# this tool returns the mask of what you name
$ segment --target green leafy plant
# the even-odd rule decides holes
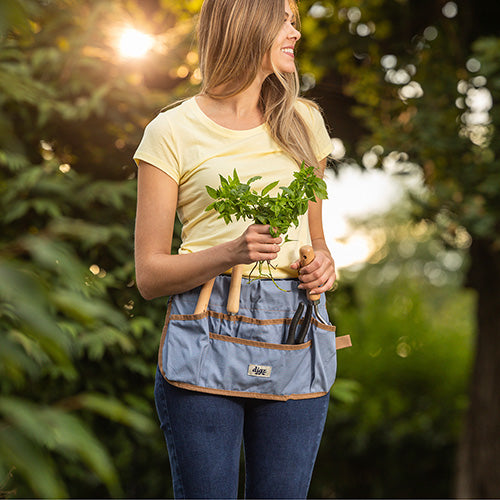
[[[281,191],[273,198],[268,193],[278,185],[280,181],[275,181],[263,188],[260,194],[251,188],[251,184],[261,178],[261,176],[254,176],[245,183],[241,183],[236,170],[227,179],[220,175],[221,186],[217,189],[206,185],[207,192],[215,201],[207,207],[205,211],[216,210],[227,224],[231,223],[233,216],[238,220],[242,218],[246,220],[251,220],[258,224],[270,224],[270,234],[274,237],[285,234],[285,242],[289,241],[287,233],[292,224],[297,227],[299,222],[298,217],[306,213],[308,206],[308,202],[327,198],[326,182],[314,174],[314,167],[308,166],[303,162],[299,170],[293,174],[295,178],[288,187],[280,187]]]
[[[315,168],[302,162],[300,169],[293,173],[294,179],[287,187],[282,186],[276,196],[270,196],[270,192],[279,184],[279,180],[271,183],[264,187],[260,194],[251,188],[251,184],[261,178],[261,176],[252,177],[245,183],[241,182],[235,168],[232,176],[226,178],[220,175],[220,187],[216,189],[206,185],[207,192],[215,201],[207,207],[205,211],[215,210],[220,214],[218,218],[223,218],[226,224],[239,219],[250,220],[258,224],[270,224],[270,234],[274,237],[285,235],[285,242],[290,241],[287,232],[292,225],[297,227],[299,223],[299,217],[307,212],[309,202],[327,198],[327,189],[325,181],[315,175]],[[264,277],[262,270],[263,262],[259,262],[259,277]],[[272,278],[270,263],[268,261],[269,276]]]

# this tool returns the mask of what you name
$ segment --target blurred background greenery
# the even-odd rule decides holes
[[[496,497],[500,494],[500,399],[495,389],[500,386],[500,241],[499,236],[500,194],[499,148],[500,40],[497,2],[426,0],[300,0],[303,38],[298,49],[303,93],[320,103],[332,132],[333,172],[357,171],[360,187],[375,169],[406,187],[405,196],[383,213],[350,217],[347,234],[361,234],[371,251],[341,268],[339,290],[329,295],[329,312],[340,333],[351,333],[354,347],[339,353],[339,378],[332,391],[331,410],[309,496],[319,498],[401,498]],[[153,385],[157,350],[166,300],[144,301],[134,285],[133,232],[135,205],[135,169],[131,157],[146,124],[164,106],[196,91],[200,76],[193,32],[200,0],[2,0],[0,10],[0,497],[154,498],[171,496],[168,459],[154,410]],[[375,195],[382,201],[391,194],[380,189]]]

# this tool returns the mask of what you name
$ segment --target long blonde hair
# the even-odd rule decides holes
[[[223,98],[233,96],[243,91],[251,85],[261,68],[264,57],[270,50],[284,22],[283,0],[204,0],[198,26],[198,38],[202,87],[200,93],[215,98]],[[284,151],[290,155],[299,165],[304,161],[309,165],[319,166],[311,145],[312,138],[309,128],[295,108],[300,86],[297,72],[282,74],[273,65],[274,73],[268,76],[263,83],[259,103],[272,137]],[[296,0],[289,0],[291,9],[299,23],[299,16]],[[214,94],[213,89],[224,86],[226,92]],[[316,104],[309,100],[299,99],[305,102],[317,108]]]

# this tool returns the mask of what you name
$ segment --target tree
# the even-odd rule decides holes
[[[498,10],[498,4],[465,2],[458,7],[456,3],[364,0],[353,6],[350,2],[328,3],[303,2],[301,6],[309,14],[304,21],[305,40],[303,68],[318,75],[319,84],[310,92],[320,97],[339,138],[343,135],[342,117],[346,116],[348,146],[352,155],[369,168],[378,166],[394,173],[404,174],[407,168],[418,164],[422,169],[428,189],[428,200],[416,206],[415,217],[434,221],[447,245],[469,246],[470,266],[466,284],[477,292],[477,327],[476,356],[471,382],[470,403],[457,469],[457,495],[467,497],[496,497],[500,489],[500,480],[496,472],[500,467],[500,402],[495,389],[500,383],[500,325],[497,312],[500,293],[500,249],[498,236],[500,224],[500,178],[499,143],[493,140],[500,121],[498,109],[490,107],[499,97],[498,37],[480,38],[481,34],[498,34],[498,27],[491,22],[491,13]],[[358,124],[358,133],[352,129]]]
[[[0,484],[20,496],[45,498],[111,496],[167,496],[170,487],[160,475],[151,473],[150,460],[168,468],[163,438],[156,424],[152,393],[159,335],[165,302],[144,303],[134,285],[133,230],[135,207],[135,172],[131,157],[145,125],[156,111],[175,98],[175,90],[190,79],[170,74],[171,67],[158,65],[159,51],[153,52],[148,63],[157,65],[156,77],[165,77],[161,88],[150,83],[147,93],[141,64],[119,57],[114,46],[125,20],[169,30],[177,19],[185,19],[190,10],[178,1],[169,10],[155,4],[89,1],[70,3],[60,0],[45,2],[11,0],[0,5],[0,272]],[[170,32],[170,63],[179,65],[187,56],[191,35],[185,24]],[[13,478],[4,486],[9,471]]]

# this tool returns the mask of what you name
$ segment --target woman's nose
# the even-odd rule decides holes
[[[301,35],[300,31],[299,31],[292,25],[290,25],[290,29],[291,28],[288,34],[288,38],[294,39],[296,41],[300,39]]]

